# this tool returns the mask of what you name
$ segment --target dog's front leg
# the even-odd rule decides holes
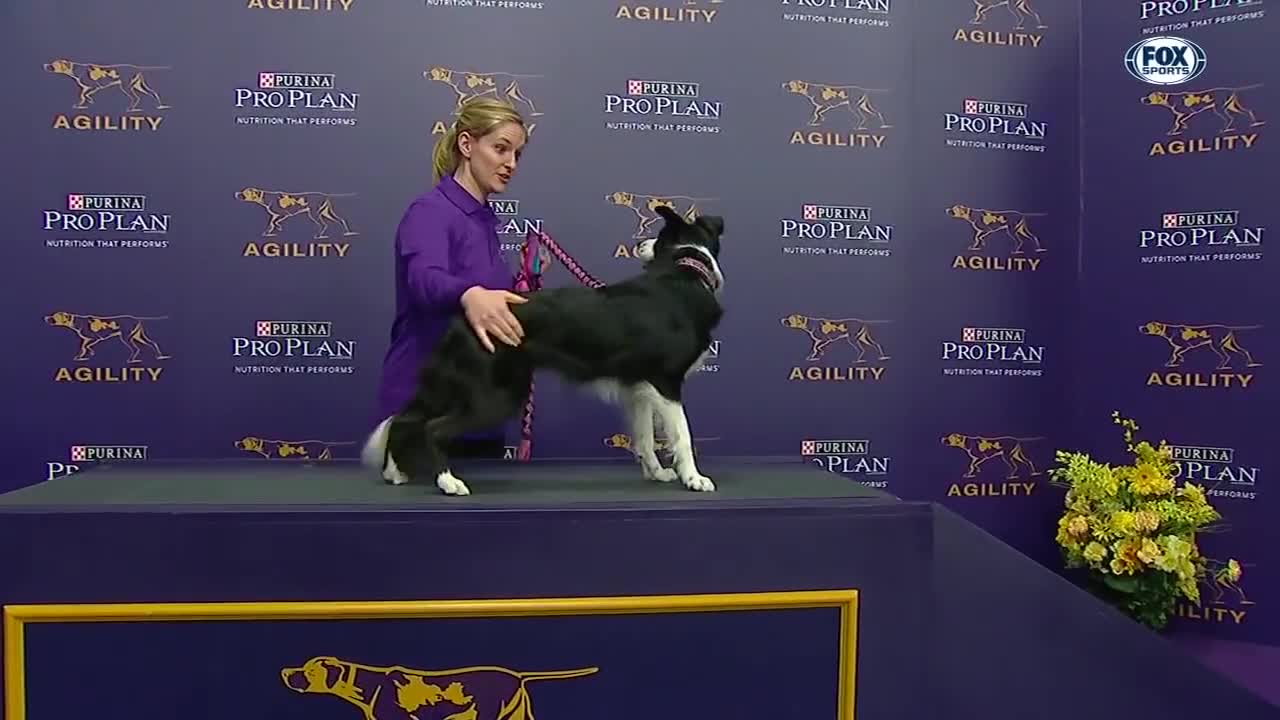
[[[632,438],[633,451],[641,466],[645,479],[671,483],[678,476],[674,470],[662,467],[656,453],[654,426],[654,407],[650,397],[658,395],[651,387],[643,390],[631,389],[624,394],[625,409]]]
[[[692,436],[682,403],[665,397],[655,392],[653,396],[654,407],[660,419],[665,432],[671,444],[676,475],[688,489],[703,492],[715,491],[715,486],[711,479],[701,474],[696,465],[692,450]]]

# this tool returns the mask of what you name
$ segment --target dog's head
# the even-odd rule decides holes
[[[281,678],[287,688],[299,693],[335,694],[348,668],[334,657],[313,657],[300,667],[285,668],[281,670]]]
[[[1149,322],[1139,326],[1138,330],[1141,334],[1162,337],[1167,335],[1167,327],[1164,323],[1156,322]]]
[[[664,224],[657,237],[642,241],[636,247],[636,256],[647,266],[669,266],[682,265],[699,272],[712,290],[718,293],[724,284],[724,278],[718,263],[725,220],[721,216],[701,215],[689,222],[671,207],[663,205],[656,208],[656,212],[664,218]]]

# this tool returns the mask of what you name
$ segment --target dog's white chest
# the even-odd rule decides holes
[[[624,387],[620,382],[610,379],[601,379],[592,381],[586,385],[591,393],[595,395],[602,401],[608,404],[620,406],[623,400]]]

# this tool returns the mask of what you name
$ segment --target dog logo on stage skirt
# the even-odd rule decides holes
[[[594,667],[556,671],[523,672],[492,666],[430,671],[397,666],[383,667],[364,665],[331,657],[314,657],[300,667],[282,669],[281,676],[285,686],[298,693],[332,695],[351,703],[369,720],[407,720],[411,718],[440,718],[444,720],[532,720],[534,716],[527,684],[534,681],[571,679],[594,674],[599,670]]]

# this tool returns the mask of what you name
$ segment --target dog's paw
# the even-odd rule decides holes
[[[704,492],[712,492],[716,489],[714,484],[710,478],[700,474],[696,473],[680,479],[684,486],[691,491]]]
[[[385,482],[392,485],[400,485],[407,484],[410,478],[398,468],[393,459],[388,457],[386,464],[383,469],[382,476]]]
[[[439,489],[448,495],[463,496],[470,494],[469,488],[462,480],[454,476],[451,472],[446,470],[438,475],[436,482]]]
[[[674,469],[659,467],[653,469],[645,468],[643,472],[645,479],[665,483],[670,483],[677,479],[677,474]]]

